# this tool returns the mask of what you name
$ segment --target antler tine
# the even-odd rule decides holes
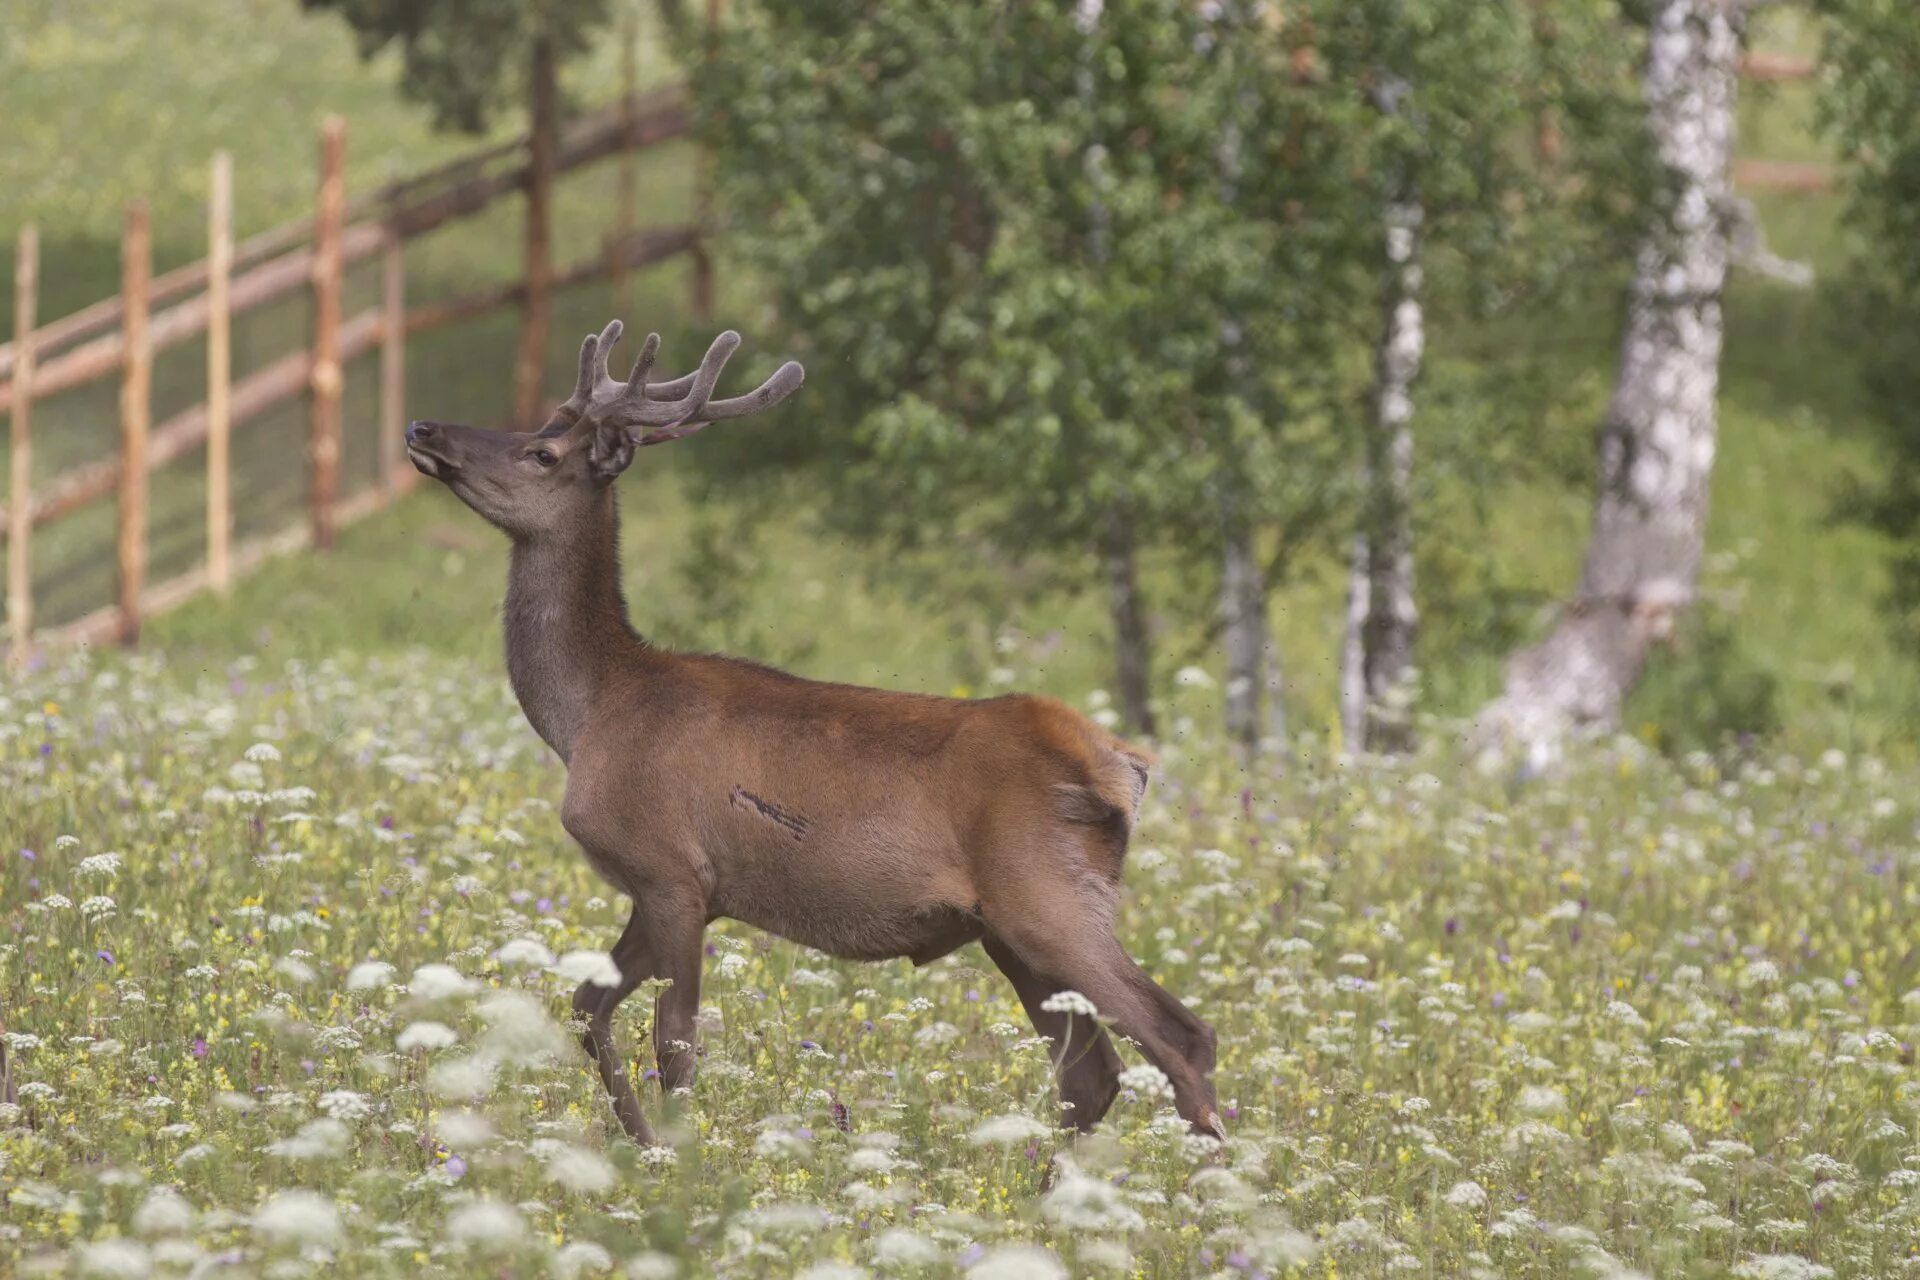
[[[617,426],[637,435],[637,445],[662,443],[689,435],[712,422],[741,417],[780,402],[801,385],[805,374],[798,362],[788,361],[752,393],[715,402],[711,398],[727,361],[742,343],[739,333],[729,329],[716,336],[695,372],[662,384],[648,381],[661,344],[657,333],[648,336],[627,379],[614,379],[608,370],[609,351],[623,331],[617,319],[598,335],[589,336],[582,345],[578,380],[573,396],[561,407],[572,410],[576,418],[587,417],[604,426]],[[657,428],[639,435],[638,428]]]
[[[674,423],[641,436],[636,443],[642,447],[673,441],[694,433],[713,422],[741,417],[776,404],[788,397],[804,382],[804,369],[797,361],[787,361],[755,391],[744,395],[706,404],[695,417]]]
[[[658,352],[661,340],[658,333],[649,333],[637,358],[628,379],[629,394],[634,394],[636,388],[638,394],[643,397],[648,388],[648,378]]]
[[[625,327],[617,318],[610,321],[598,335],[588,335],[582,343],[575,389],[561,408],[572,413],[576,418],[586,412],[612,388],[618,386],[607,374],[607,362]]]
[[[726,362],[741,343],[740,335],[728,329],[716,337],[695,373],[690,388],[684,397],[673,400],[658,400],[648,397],[644,380],[626,386],[613,416],[627,426],[666,426],[699,416],[711,395]]]

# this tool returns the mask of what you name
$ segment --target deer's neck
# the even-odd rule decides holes
[[[512,686],[527,718],[539,735],[565,760],[570,760],[574,744],[611,672],[645,644],[631,628],[620,584],[617,506],[610,486],[582,525],[560,535],[514,541],[504,613],[507,663]]]

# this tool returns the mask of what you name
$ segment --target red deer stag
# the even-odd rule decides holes
[[[739,335],[722,332],[693,375],[650,383],[659,337],[650,334],[627,380],[611,377],[606,357],[622,331],[617,320],[582,344],[576,390],[541,429],[527,434],[417,421],[405,433],[411,461],[512,538],[504,633],[510,681],[530,723],[569,768],[561,820],[596,870],[633,900],[631,917],[613,950],[619,985],[582,984],[574,999],[584,1036],[624,1130],[643,1144],[653,1136],[610,1033],[614,1009],[645,980],[667,979],[653,1022],[659,1073],[667,1091],[690,1084],[705,925],[727,917],[844,958],[930,962],[976,939],[1013,985],[1039,1033],[1053,1040],[1065,1125],[1084,1130],[1098,1122],[1115,1098],[1122,1063],[1104,1029],[1049,997],[1074,989],[1170,1079],[1179,1113],[1195,1131],[1218,1135],[1214,1032],[1134,963],[1114,935],[1124,852],[1151,761],[1055,699],[1021,695],[967,701],[815,682],[734,658],[670,652],[647,644],[630,626],[619,573],[615,481],[643,448],[775,405],[802,384],[803,369],[790,361],[748,396],[710,399]]]

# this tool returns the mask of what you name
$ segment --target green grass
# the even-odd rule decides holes
[[[1335,767],[1313,752],[1246,773],[1205,738],[1175,737],[1135,838],[1120,932],[1142,963],[1218,1028],[1227,1147],[1187,1139],[1141,1075],[1094,1140],[1069,1149],[1052,1137],[1048,1065],[1009,991],[975,947],[930,966],[844,964],[722,924],[705,967],[701,1068],[691,1098],[647,1101],[671,1146],[645,1154],[618,1137],[593,1072],[562,1028],[572,984],[548,958],[610,946],[624,908],[571,848],[554,816],[563,778],[485,662],[422,652],[378,658],[66,661],[0,694],[0,991],[15,1100],[0,1106],[0,1272],[177,1276],[214,1260],[260,1275],[570,1274],[811,1276],[1100,1275],[1888,1277],[1912,1270],[1920,1167],[1912,1045],[1920,1038],[1914,776],[1862,757],[1665,759],[1628,748],[1582,756],[1554,783],[1514,791],[1439,751],[1404,767]],[[616,1026],[639,1070],[647,1015],[637,999]],[[1028,684],[1042,656],[1020,643],[1001,657]],[[399,550],[411,562],[482,552]],[[1212,718],[1204,689],[1179,711]]]

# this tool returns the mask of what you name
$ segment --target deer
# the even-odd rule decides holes
[[[692,1084],[705,928],[724,917],[843,959],[929,963],[978,940],[1051,1048],[1063,1129],[1093,1130],[1119,1094],[1122,1063],[1104,1021],[1164,1074],[1191,1132],[1225,1138],[1214,1086],[1216,1033],[1134,962],[1115,934],[1126,849],[1153,759],[1054,698],[1023,694],[969,700],[813,681],[743,659],[652,646],[632,627],[621,581],[616,483],[640,451],[778,405],[802,385],[804,370],[790,360],[746,396],[711,398],[740,335],[721,332],[691,375],[650,381],[661,339],[649,334],[625,380],[613,376],[610,354],[623,329],[618,319],[582,343],[575,390],[537,430],[521,432],[415,420],[404,431],[410,461],[510,539],[503,617],[508,678],[528,722],[567,768],[560,821],[595,871],[633,904],[612,953],[618,984],[581,983],[572,1002],[583,1043],[625,1132],[643,1147],[656,1141],[611,1033],[614,1010],[642,984],[665,982],[654,1003],[653,1042],[661,1087],[671,1096]]]

